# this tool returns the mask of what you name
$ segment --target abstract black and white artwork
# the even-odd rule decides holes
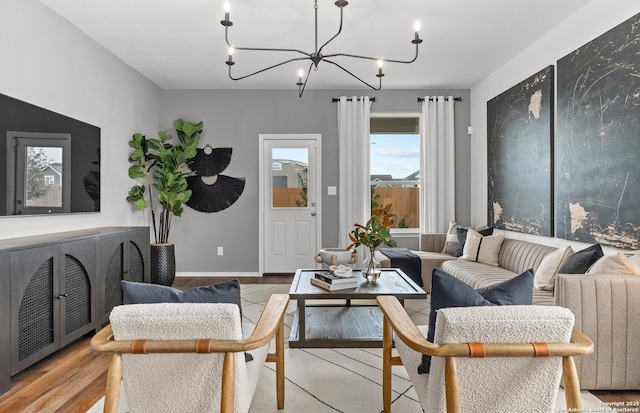
[[[623,249],[640,249],[640,13],[564,57],[558,61],[558,105],[556,182],[557,190],[557,237],[591,243],[597,242]]]
[[[553,66],[549,66],[487,102],[488,220],[488,225],[507,230],[545,236],[553,236],[553,186],[552,171],[553,159],[552,155],[553,139]]]

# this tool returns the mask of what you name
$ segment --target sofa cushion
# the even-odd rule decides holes
[[[516,277],[518,274],[502,268],[480,263],[461,260],[450,260],[442,263],[440,268],[444,271],[464,282],[475,289],[479,289],[493,285]],[[554,305],[554,294],[552,290],[533,289],[532,296],[532,303],[535,305]]]
[[[577,252],[570,256],[562,266],[559,271],[560,273],[569,274],[583,274],[599,259],[604,256],[602,249],[600,244],[595,244]]]
[[[566,247],[560,248],[544,257],[538,268],[534,273],[534,287],[538,289],[543,289],[552,290],[554,287],[555,277],[560,268],[573,252],[571,246],[567,245]]]
[[[466,242],[467,235],[469,228],[457,228],[458,245],[453,255],[455,257],[460,257],[463,255],[465,242]],[[477,230],[482,236],[486,236],[493,235],[493,227],[489,227],[491,228],[486,228],[481,230]]]
[[[458,243],[457,228],[462,228],[462,226],[455,221],[451,220],[449,226],[449,228],[446,233],[446,238],[444,247],[441,252],[447,254],[452,255],[456,250]]]
[[[432,282],[431,305],[427,340],[433,343],[437,314],[438,310],[444,308],[501,305],[527,305],[532,303],[533,276],[532,271],[527,271],[522,274],[501,283],[477,291],[455,277],[441,270],[435,269],[432,275]],[[424,355],[422,364],[419,368],[419,373],[428,373],[431,360],[430,356]]]
[[[631,275],[635,274],[635,267],[634,263],[621,252],[619,250],[616,254],[603,256],[599,260],[595,262],[587,272],[587,274],[612,274]]]
[[[126,302],[133,304],[166,303],[233,303],[237,304],[241,313],[240,288],[239,280],[234,279],[212,285],[193,288],[184,291],[171,287],[160,285],[145,283],[132,282],[122,280],[121,284]]]
[[[459,243],[458,235],[457,231],[459,228],[472,229],[479,231],[487,229],[487,226],[481,225],[470,227],[464,227],[451,219],[449,226],[449,228],[446,233],[446,239],[443,248],[441,252],[449,255],[453,255],[458,247]],[[493,230],[491,228],[491,233]]]
[[[519,274],[529,269],[537,270],[543,258],[548,254],[556,250],[555,247],[543,245],[516,239],[505,238],[500,250],[499,259],[499,266],[515,273]]]
[[[467,233],[466,240],[463,250],[463,254],[460,259],[469,261],[473,261],[487,264],[495,266],[498,266],[498,258],[500,249],[504,239],[504,235],[501,234],[488,236],[483,236],[478,232],[470,228]]]

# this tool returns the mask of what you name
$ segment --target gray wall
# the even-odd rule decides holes
[[[0,239],[115,225],[148,225],[144,213],[134,213],[131,203],[125,200],[132,182],[128,176],[128,141],[134,131],[146,132],[157,130],[159,123],[161,89],[113,55],[74,26],[37,0],[1,0],[0,5],[0,54],[4,62],[0,66],[0,93],[96,126],[101,129],[101,212],[67,215],[0,217]],[[0,167],[5,168],[5,160],[0,160]]]
[[[172,121],[177,118],[204,122],[204,130],[200,146],[225,147],[234,148],[230,165],[223,173],[228,176],[246,178],[245,190],[239,200],[229,208],[217,213],[200,213],[186,206],[183,216],[173,221],[171,239],[176,245],[177,271],[185,275],[190,272],[258,272],[258,225],[259,191],[258,182],[259,134],[290,133],[318,133],[322,135],[322,247],[336,247],[338,237],[338,196],[327,196],[326,186],[338,186],[337,108],[331,97],[368,95],[377,99],[371,108],[372,112],[421,112],[417,97],[428,95],[450,95],[462,97],[462,102],[456,102],[456,191],[457,203],[456,216],[459,222],[468,224],[470,215],[470,157],[468,127],[470,123],[470,90],[394,90],[370,91],[306,90],[303,98],[299,99],[295,89],[287,90],[164,90],[160,99],[162,127],[171,130]],[[398,239],[400,245],[415,248],[419,244],[416,237]],[[216,246],[224,246],[224,256],[216,256]]]

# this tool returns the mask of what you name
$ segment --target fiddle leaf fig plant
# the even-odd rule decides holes
[[[164,131],[158,132],[158,139],[148,139],[140,133],[135,133],[129,142],[129,146],[133,149],[128,159],[131,164],[129,171],[129,177],[133,179],[144,179],[143,185],[133,185],[130,190],[126,199],[134,204],[137,211],[150,207],[151,219],[156,243],[167,243],[171,225],[171,216],[181,216],[183,212],[183,206],[191,197],[186,178],[195,174],[186,168],[188,162],[195,156],[204,122],[194,123],[178,119],[173,124],[177,134],[178,142],[172,143],[173,136]],[[160,212],[156,211],[156,200],[159,205]]]

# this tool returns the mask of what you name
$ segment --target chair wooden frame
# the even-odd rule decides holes
[[[493,344],[489,343],[435,344],[428,341],[417,328],[395,296],[377,296],[378,305],[384,314],[383,335],[383,405],[385,413],[390,413],[391,409],[392,381],[392,366],[399,366],[403,364],[399,356],[392,356],[393,338],[393,333],[414,351],[433,356],[445,357],[445,381],[446,403],[448,413],[460,413],[459,385],[456,373],[455,357],[562,357],[563,377],[567,407],[578,409],[582,408],[579,381],[574,363],[573,356],[587,355],[593,352],[593,343],[587,336],[574,329],[569,343],[523,343]]]
[[[107,325],[92,338],[90,345],[93,351],[113,353],[108,372],[107,379],[104,412],[117,413],[118,407],[122,369],[121,354],[178,353],[224,353],[221,396],[221,413],[233,413],[235,380],[234,353],[248,351],[267,345],[275,335],[275,352],[267,355],[266,362],[275,362],[276,372],[276,383],[277,405],[278,409],[284,409],[285,382],[284,363],[284,315],[289,302],[289,296],[285,294],[274,294],[269,299],[250,337],[242,340],[216,340],[210,339],[188,340],[149,340],[115,341],[111,326]]]

